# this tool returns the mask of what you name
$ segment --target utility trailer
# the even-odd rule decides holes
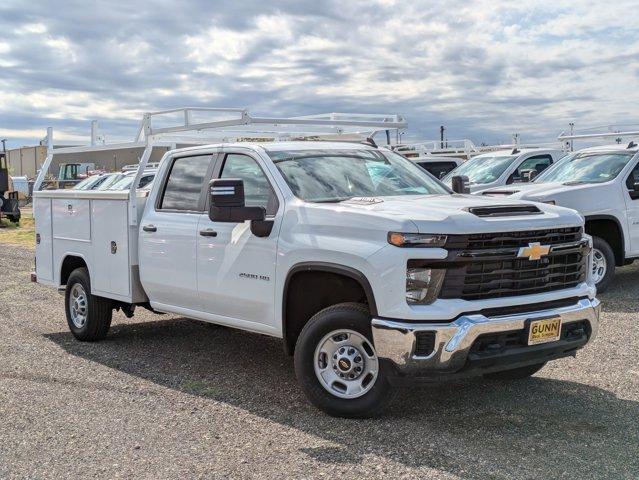
[[[154,148],[162,147],[171,149],[223,142],[267,142],[310,139],[352,142],[360,142],[380,136],[383,141],[393,141],[400,137],[398,132],[408,126],[401,115],[333,113],[285,118],[252,116],[245,108],[180,108],[144,114],[134,142],[105,144],[94,142],[96,123],[92,122],[92,140],[90,145],[53,148],[53,129],[48,127],[46,139],[47,156],[34,185],[33,201],[36,226],[36,278],[39,283],[60,287],[64,285],[74,264],[64,265],[65,257],[80,258],[102,273],[98,276],[92,276],[92,289],[97,295],[127,304],[139,304],[149,301],[139,282],[138,234],[140,220],[149,191],[138,191],[137,187]],[[40,190],[55,154],[86,153],[115,149],[144,147],[135,180],[127,191]]]

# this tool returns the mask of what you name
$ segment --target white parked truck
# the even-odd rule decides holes
[[[470,192],[475,193],[494,187],[529,181],[531,171],[535,175],[541,174],[547,168],[566,154],[563,150],[550,148],[521,148],[515,147],[511,149],[493,151],[474,156],[447,174],[441,181],[450,186],[453,176],[468,176]]]
[[[577,210],[585,219],[585,232],[593,237],[594,248],[593,252],[592,277],[599,291],[605,291],[614,277],[615,266],[631,264],[639,255],[639,148],[635,142],[620,144],[587,148],[570,154],[548,169],[531,183],[514,185],[484,191],[483,195],[497,196],[503,199],[521,199],[558,205]]]
[[[78,340],[91,341],[106,337],[115,308],[130,316],[138,306],[282,338],[285,350],[294,355],[295,372],[310,402],[333,416],[362,417],[379,413],[392,396],[394,385],[479,375],[495,379],[519,379],[533,374],[549,361],[573,355],[597,333],[600,308],[590,276],[590,238],[583,233],[583,219],[574,211],[551,205],[456,194],[408,160],[387,149],[354,143],[302,142],[226,143],[171,150],[163,157],[150,192],[38,191],[34,200],[37,240],[35,281],[64,289],[68,326]]]

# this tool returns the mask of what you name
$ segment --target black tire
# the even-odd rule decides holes
[[[304,327],[297,340],[294,355],[295,372],[304,392],[310,401],[317,407],[331,416],[351,418],[366,418],[379,415],[386,406],[394,397],[394,391],[388,381],[388,375],[386,365],[378,359],[379,365],[377,377],[372,387],[362,396],[350,399],[341,398],[329,392],[320,382],[315,372],[315,351],[320,341],[332,331],[343,329],[352,330],[364,336],[373,346],[370,314],[368,308],[364,305],[356,303],[342,303],[324,309],[314,315]]]
[[[519,380],[527,378],[533,375],[543,368],[546,364],[546,362],[539,364],[531,365],[514,369],[496,372],[491,373],[483,375],[484,378],[491,380],[499,380],[503,381],[514,380]]]
[[[596,283],[597,291],[600,293],[604,292],[609,286],[615,275],[615,258],[614,253],[608,242],[597,236],[593,236],[593,254],[597,251],[601,252],[606,262],[606,270],[602,279]]]
[[[87,269],[83,267],[76,269],[71,273],[67,282],[65,293],[65,309],[67,321],[70,329],[75,338],[81,341],[95,341],[104,339],[108,332],[112,320],[113,306],[111,300],[90,294],[91,290],[90,285],[90,278]],[[86,313],[86,322],[80,327],[73,323],[69,299],[73,288],[78,283],[86,293],[87,300]]]

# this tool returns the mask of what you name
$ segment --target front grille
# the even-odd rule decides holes
[[[515,258],[499,260],[484,259],[466,264],[458,268],[448,268],[440,293],[439,298],[474,300],[540,293],[574,287],[585,280],[586,272],[586,252],[581,252],[555,254],[532,261],[527,259]]]
[[[477,300],[542,293],[557,290],[572,288],[585,281],[587,274],[588,243],[584,240],[581,226],[564,228],[511,232],[486,233],[463,235],[449,235],[445,247],[448,251],[446,259],[430,260],[408,260],[408,268],[431,268],[445,273],[437,298],[452,299]],[[519,257],[520,247],[527,247],[537,242],[543,247],[551,246],[550,251],[537,260]]]
[[[506,248],[516,248],[527,245],[530,243],[538,242],[544,245],[553,245],[576,242],[582,238],[582,231],[581,227],[570,227],[566,228],[561,228],[512,232],[490,233],[486,233],[463,235],[449,235],[446,244],[446,248],[451,249],[468,249],[472,250],[483,249]]]

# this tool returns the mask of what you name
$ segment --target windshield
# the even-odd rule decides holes
[[[450,172],[443,180],[445,182],[450,181],[453,176],[463,175],[468,177],[471,184],[485,184],[495,181],[505,172],[508,167],[517,157],[516,155],[501,156],[491,155],[481,155],[472,158]]]
[[[447,188],[422,169],[400,155],[387,151],[362,149],[362,150],[349,149],[347,150],[305,150],[268,152],[276,166],[295,195],[300,199],[311,202],[338,202],[355,197],[371,197],[405,195],[445,194],[450,192]]]
[[[119,173],[115,173],[113,174],[109,174],[105,180],[98,186],[96,190],[108,190],[116,182],[124,177],[124,174]]]
[[[99,175],[95,175],[86,178],[74,186],[73,189],[82,190],[87,190],[94,186],[102,177]]]
[[[130,188],[132,184],[135,179],[135,175],[127,175],[112,185],[108,190],[125,190]],[[146,174],[141,177],[139,182],[138,188],[142,189],[146,187],[150,187],[151,183],[154,178],[154,174]]]
[[[582,183],[602,183],[615,179],[632,157],[635,152],[609,152],[607,153],[586,153],[569,155],[563,158],[555,165],[539,176],[534,181],[538,183],[553,182],[557,182],[573,184]]]

